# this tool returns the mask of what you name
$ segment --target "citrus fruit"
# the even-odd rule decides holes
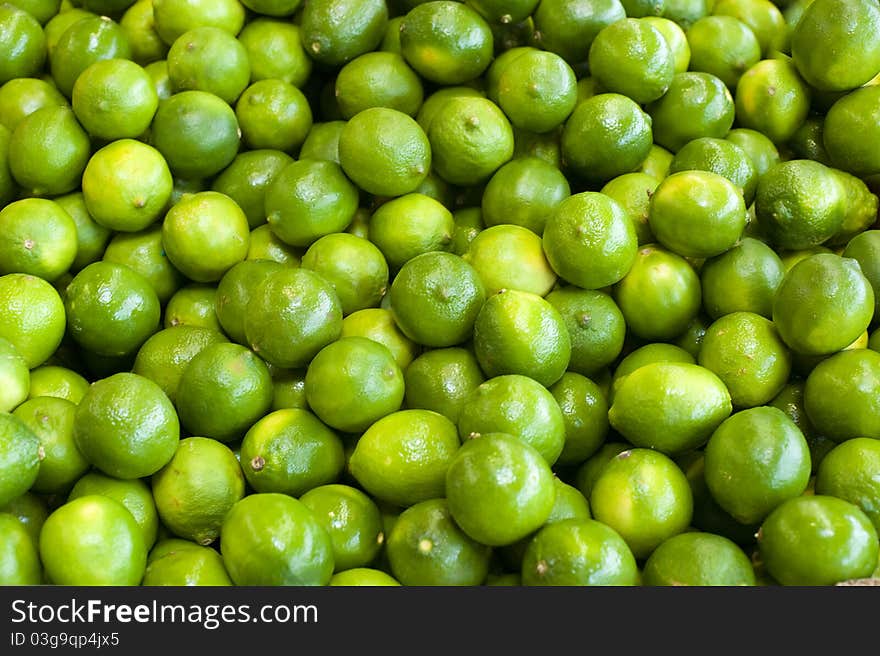
[[[466,4],[444,0],[435,0],[419,4],[406,13],[400,25],[400,40],[401,54],[415,71],[425,79],[441,85],[456,85],[471,81],[484,72],[493,58],[494,40],[489,24],[478,12]]]
[[[688,29],[686,33],[691,55],[689,65],[690,70],[706,72],[715,75],[731,89],[735,89],[740,78],[744,72],[761,60],[761,45],[754,31],[737,17],[722,14],[705,16],[695,21]]]
[[[698,357],[698,363],[716,374],[727,387],[734,407],[743,408],[765,405],[778,394],[789,379],[792,367],[792,359],[787,346],[781,339],[773,322],[765,317],[746,310],[726,314],[710,324],[703,338]]]
[[[320,2],[311,2],[303,3],[299,21],[301,38],[308,54],[314,61],[326,67],[340,67],[360,55],[373,50],[379,45],[384,35],[389,18],[389,9],[385,0],[327,0]]]
[[[408,408],[431,410],[445,416],[457,424],[461,407],[467,395],[483,382],[485,378],[472,351],[463,347],[447,347],[427,350],[416,356],[404,370],[405,394],[405,403]]]
[[[250,427],[242,440],[240,448],[241,468],[250,487],[259,492],[277,492],[299,497],[314,487],[338,481],[344,465],[343,443],[337,434],[318,420],[312,413],[305,409],[282,409],[266,414]]]
[[[389,574],[381,570],[365,567],[357,568],[357,567],[338,572],[333,575],[328,583],[329,586],[344,587],[361,587],[400,586],[401,584]]]
[[[418,255],[430,252],[448,250],[454,230],[454,221],[452,213],[438,201],[431,197],[418,192],[413,192],[392,199],[380,205],[372,214],[369,220],[367,236],[382,252],[394,277],[404,264]]]
[[[713,499],[734,518],[744,524],[760,523],[769,513],[786,500],[802,495],[807,486],[811,470],[809,448],[800,428],[779,408],[762,406],[742,410],[730,416],[714,431],[705,447],[705,480]]]
[[[419,255],[407,261],[396,275],[390,287],[390,308],[395,321],[405,335],[419,344],[436,348],[454,346],[467,340],[473,332],[473,328],[485,300],[485,292],[479,276],[473,267],[457,255],[440,251],[435,251]]]
[[[66,289],[64,301],[68,333],[73,340],[83,348],[98,355],[109,356],[120,356],[132,354],[158,329],[161,313],[160,303],[156,292],[145,277],[128,266],[109,262],[99,261],[89,265],[76,274]]]
[[[313,512],[298,499],[279,493],[254,493],[246,496],[232,506],[222,524],[220,536],[220,552],[229,575],[236,586],[310,586],[327,585],[334,571],[332,539]]]
[[[33,275],[51,282],[56,280],[70,269],[76,256],[77,238],[76,225],[68,213],[59,205],[52,200],[39,198],[25,198],[9,203],[0,210],[0,228],[3,234],[3,242],[0,246],[0,274],[20,273]]]
[[[811,586],[832,585],[846,580],[869,577],[877,566],[878,542],[877,532],[866,515],[854,504],[833,496],[817,494],[796,497],[781,504],[763,521],[758,536],[759,552],[766,571],[782,585],[806,585]]]
[[[348,121],[366,108],[383,107],[397,110],[414,118],[421,107],[424,97],[423,81],[408,64],[399,52],[373,51],[359,56],[345,65],[340,69],[335,81],[335,93],[341,114]],[[404,17],[397,17],[402,21]]]
[[[30,13],[12,4],[5,3],[0,10],[0,42],[3,46],[3,56],[0,60],[0,84],[19,78],[36,77],[43,68],[47,58],[47,41],[40,22]]]
[[[608,413],[608,403],[600,387],[592,379],[570,371],[563,374],[559,381],[549,388],[562,411],[565,429],[565,443],[557,461],[561,465],[580,465],[596,452],[602,446],[609,432]]]
[[[401,331],[393,316],[392,312],[384,307],[362,309],[352,313],[343,319],[340,336],[362,336],[373,340],[387,347],[402,370],[406,369],[415,356],[422,351],[421,346],[410,339]]]
[[[286,81],[275,79],[264,79],[255,82],[243,89],[235,104],[236,115],[242,134],[243,141],[248,149],[266,149],[294,153],[298,152],[313,123],[313,114],[306,97],[300,89]]]
[[[242,43],[225,29],[213,26],[200,26],[186,31],[172,42],[166,56],[169,79],[173,93],[190,90],[199,90],[211,93],[230,104],[236,101],[248,85],[251,71],[247,51]]]
[[[39,474],[41,441],[23,421],[8,412],[1,412],[0,417],[0,425],[4,429],[0,435],[0,471],[4,474],[0,485],[0,506],[4,506],[11,501],[29,490]]]
[[[828,111],[823,124],[823,144],[832,164],[855,175],[864,177],[880,173],[880,163],[873,145],[878,137],[876,117],[880,114],[880,85],[868,85],[845,94],[834,103]]]
[[[246,7],[238,0],[153,0],[155,28],[162,40],[170,46],[174,40],[188,30],[201,26],[213,26],[222,28],[235,36],[241,31],[246,18]]]
[[[105,250],[102,260],[128,266],[143,276],[150,283],[162,304],[166,303],[187,280],[169,261],[163,249],[161,225],[154,224],[144,230],[139,232],[118,232],[112,237]]]
[[[370,107],[359,112],[348,120],[339,137],[339,161],[346,175],[364,191],[378,196],[395,197],[414,192],[424,180],[431,166],[432,156],[431,146],[423,130],[411,116],[397,109],[386,107]]]
[[[657,547],[645,562],[642,574],[643,585],[660,586],[755,586],[755,574],[751,561],[741,547],[726,537],[707,532],[693,531],[673,536]]]
[[[486,184],[481,200],[482,220],[486,226],[505,224],[515,224],[529,229],[542,236],[547,217],[557,205],[570,195],[570,184],[559,168],[537,157],[527,156],[514,158],[499,168]]]
[[[191,434],[213,438],[225,443],[232,442],[243,437],[247,430],[268,411],[273,399],[272,379],[267,365],[249,349],[236,343],[222,342],[208,345],[193,357],[183,371],[178,386],[176,406],[181,425]]]
[[[0,337],[11,342],[30,370],[46,362],[59,347],[65,334],[66,313],[64,303],[58,291],[48,282],[41,278],[27,274],[11,273],[0,277]]]
[[[732,412],[731,394],[720,378],[708,368],[695,364],[663,361],[647,364],[629,373],[616,388],[608,414],[610,425],[635,446],[655,449],[670,456],[705,445],[712,433]]]
[[[158,514],[163,525],[175,535],[202,545],[211,544],[219,535],[222,523],[231,507],[245,495],[245,479],[234,454],[229,447],[213,439],[201,437],[186,437],[177,444],[175,453],[168,463],[152,475],[150,483]]]
[[[685,531],[689,525],[693,514],[693,496],[685,475],[672,459],[657,450],[643,448],[632,448],[623,451],[609,460],[597,474],[589,498],[591,510],[595,519],[616,531],[624,540],[637,560],[645,560],[664,541]]]
[[[311,410],[326,424],[341,431],[353,433],[363,431],[380,418],[400,409],[404,396],[403,373],[390,350],[384,345],[365,337],[349,336],[337,339],[320,350],[307,366],[305,381],[306,397]]]
[[[811,93],[809,86],[800,76],[796,67],[791,61],[780,59],[762,59],[747,69],[740,77],[734,90],[737,127],[754,129],[764,134],[776,144],[782,144],[791,139],[808,115],[810,105]]]
[[[214,586],[229,586],[233,585],[225,568],[221,555],[214,548],[198,546],[194,543],[186,548],[177,548],[153,557],[152,550],[143,576],[142,585],[151,587],[164,586],[197,586],[201,587]],[[185,542],[171,538],[177,542]]]
[[[341,303],[331,283],[319,274],[307,269],[284,267],[267,275],[254,289],[245,309],[244,330],[248,345],[257,354],[271,364],[288,368],[305,366],[320,349],[339,337],[343,316]]]
[[[527,228],[515,224],[502,223],[482,230],[473,238],[462,256],[477,272],[483,283],[487,296],[491,296],[503,290],[515,290],[543,296],[549,293],[557,281],[558,276],[550,264],[544,251],[542,237]]]
[[[181,377],[184,369],[195,355],[210,344],[228,341],[223,334],[213,329],[190,325],[180,325],[161,329],[148,338],[138,350],[131,371],[151,380],[159,386],[172,402],[175,402]]]
[[[802,259],[786,273],[777,290],[773,303],[772,318],[782,339],[793,351],[807,355],[829,355],[846,347],[862,334],[871,322],[874,305],[874,295],[870,283],[861,271],[857,261],[831,253],[818,253]]]
[[[154,82],[146,71],[138,64],[128,59],[112,58],[97,61],[90,65],[76,78],[71,93],[71,105],[78,121],[93,138],[109,140],[128,138],[137,138],[143,135],[149,127],[158,108],[159,98]]]
[[[191,281],[205,283],[219,281],[231,267],[245,259],[248,251],[250,229],[246,215],[232,199],[217,191],[201,191],[183,198],[169,209],[162,222],[162,243],[170,262]]]
[[[250,65],[251,81],[266,79],[279,79],[300,88],[304,86],[313,69],[313,61],[306,52],[302,40],[299,26],[280,17],[268,18],[273,14],[264,14],[248,20],[238,35],[238,39],[245,48]]]
[[[482,433],[469,438],[463,443],[449,465],[446,475],[446,496],[451,516],[466,534],[480,543],[492,546],[501,546],[511,544],[539,528],[549,516],[556,494],[552,472],[546,460],[536,449],[514,436],[504,433]]]
[[[807,375],[804,390],[804,408],[811,423],[820,434],[838,443],[855,438],[880,438],[880,409],[876,403],[878,387],[880,383],[880,352],[863,349],[843,350],[819,362]]]
[[[282,168],[294,160],[288,153],[273,149],[250,149],[239,153],[228,166],[214,178],[210,189],[224,194],[233,199],[246,214],[249,225],[253,229],[266,224],[266,216],[264,206],[266,188]]]
[[[542,0],[532,15],[538,37],[537,41],[539,46],[546,50],[557,53],[573,65],[587,61],[591,44],[601,30],[605,27],[625,18],[627,14],[623,4],[618,0]]]
[[[639,573],[635,557],[623,538],[611,527],[592,519],[571,518],[547,524],[530,540],[523,556],[522,569],[522,584],[537,586],[631,586],[639,584]]]
[[[343,231],[351,223],[359,203],[359,190],[346,176],[340,165],[332,161],[312,159],[300,159],[282,168],[266,188],[264,203],[267,220],[271,230],[284,242],[295,247],[307,247],[320,237],[330,233]]]
[[[491,548],[468,536],[452,516],[447,499],[437,498],[423,501],[404,510],[389,532],[386,551],[391,572],[402,585],[415,586],[473,586],[482,585],[488,575],[491,552]]]
[[[28,398],[31,382],[31,376],[27,364],[18,352],[13,344],[4,338],[0,338],[0,379],[2,383],[0,395],[0,411],[11,412],[24,401]]]
[[[119,138],[96,151],[90,158],[83,172],[81,185],[84,203],[90,217],[101,226],[113,231],[136,232],[147,228],[163,216],[171,199],[173,188],[173,178],[165,159],[158,150],[143,142],[127,138]]]
[[[563,127],[560,144],[564,170],[568,170],[588,183],[601,186],[617,176],[635,170],[648,156],[653,140],[652,119],[636,101],[620,93],[604,92],[582,101],[574,110]],[[585,143],[592,144],[590,149],[581,147]]]
[[[481,367],[488,378],[508,374],[528,375],[545,386],[551,385],[559,379],[568,367],[571,355],[571,340],[564,320],[560,312],[545,299],[533,293],[514,290],[503,290],[486,299],[476,316],[473,328],[474,352]]]
[[[23,402],[14,409],[13,414],[25,424],[40,440],[40,448],[43,454],[37,476],[30,489],[35,492],[51,494],[56,493],[66,493],[69,489],[89,468],[90,464],[79,451],[74,439],[74,419],[78,405],[62,398],[38,397]]]
[[[426,500],[444,496],[446,472],[459,447],[459,440],[455,424],[448,418],[433,411],[420,409],[406,409],[390,413],[371,424],[358,439],[348,462],[349,471],[363,489],[376,498],[400,507],[407,507]]]
[[[627,18],[616,21],[600,30],[590,45],[589,58],[590,73],[605,90],[627,96],[639,104],[645,104],[658,99],[668,90],[675,73],[675,66],[672,51],[662,33],[648,22],[629,14]]]
[[[861,508],[873,523],[876,530],[880,521],[877,503],[880,492],[879,481],[874,473],[880,456],[880,441],[866,437],[859,437],[847,440],[831,449],[822,460],[816,473],[815,489],[817,494],[833,496],[850,502]]]
[[[67,98],[71,98],[74,85],[78,77],[92,64],[98,61],[110,59],[130,59],[132,54],[131,45],[125,32],[116,20],[108,16],[96,14],[74,22],[62,32],[48,57],[48,67],[52,78],[57,87]]]
[[[16,516],[8,512],[1,512],[0,517],[0,527],[2,535],[0,539],[0,585],[7,586],[33,586],[40,585],[43,580],[43,573],[38,550],[25,527]]]
[[[505,66],[497,81],[497,103],[507,116],[514,127],[534,133],[546,133],[562,125],[575,108],[577,101],[577,78],[570,65],[558,54],[548,51],[530,49]]]
[[[635,261],[638,245],[635,228],[621,205],[606,195],[599,192],[586,191],[572,195],[561,202],[547,218],[542,238],[543,249],[552,268],[565,281],[585,289],[599,289],[612,285],[622,279],[630,269]]]
[[[754,199],[758,177],[758,173],[753,161],[745,150],[731,140],[708,137],[695,139],[681,148],[674,156],[669,169],[670,174],[688,170],[699,170],[712,172],[724,176],[741,190],[746,207],[750,206]]]
[[[537,450],[552,467],[565,447],[565,417],[553,394],[545,387],[532,378],[517,374],[509,374],[490,378],[481,383],[462,399],[457,424],[460,440],[465,441],[472,435],[501,432],[514,436]]]
[[[65,503],[52,512],[46,520],[40,535],[39,553],[48,579],[55,585],[135,586],[140,584],[146,565],[147,550],[140,529],[131,513],[118,501],[102,495],[86,495]]]

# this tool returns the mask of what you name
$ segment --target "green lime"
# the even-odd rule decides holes
[[[143,376],[126,372],[120,372],[93,383],[77,407],[74,425],[74,439],[79,450],[86,459],[106,474],[120,478],[137,478],[151,475],[167,463],[174,454],[180,435],[180,425],[174,407],[157,384]]]
[[[260,283],[275,272],[282,270],[283,264],[270,260],[258,259],[239,262],[224,273],[218,284],[215,302],[215,312],[224,332],[236,343],[248,345],[245,329],[248,305]]]
[[[405,403],[408,408],[429,410],[442,414],[457,424],[461,408],[467,396],[486,379],[472,351],[463,347],[448,347],[450,348],[429,349],[414,358],[404,370],[405,394]]]
[[[343,315],[349,315],[356,311],[377,306],[385,293],[389,282],[389,272],[388,265],[382,253],[376,245],[366,239],[345,233],[333,233],[319,238],[307,249],[302,259],[302,268],[314,271],[329,281],[333,286],[341,303]]]
[[[782,585],[818,586],[835,584],[846,580],[870,577],[877,565],[879,547],[877,532],[867,516],[858,506],[837,497],[817,494],[799,496],[782,503],[764,520],[758,535],[759,554],[768,573]]]
[[[764,134],[776,144],[781,144],[790,140],[806,118],[809,111],[811,90],[808,85],[800,76],[793,62],[781,59],[763,59],[752,66],[743,73],[735,88],[735,103],[737,123],[738,127],[754,129]]]
[[[735,89],[743,73],[761,60],[761,45],[754,31],[745,23],[734,16],[720,14],[704,16],[693,23],[686,32],[691,54],[689,66],[690,70],[706,72],[715,75],[731,89]]]
[[[616,389],[608,414],[610,425],[635,446],[655,449],[669,455],[675,455],[705,445],[712,433],[732,412],[731,395],[721,379],[708,368],[695,364],[659,361],[644,365],[626,376]]]
[[[71,105],[79,122],[93,138],[108,140],[141,137],[150,126],[159,104],[159,96],[153,80],[141,66],[129,59],[113,58],[99,60],[89,65],[76,79],[71,92]]]
[[[567,370],[587,376],[591,376],[615,361],[622,351],[624,345],[626,326],[623,315],[612,297],[604,291],[583,289],[576,286],[568,286],[554,289],[544,298],[562,314],[569,333],[571,345],[571,356]]]
[[[168,46],[160,37],[155,27],[155,23],[152,0],[136,0],[132,2],[124,1],[128,6],[120,16],[118,21],[126,36],[131,46],[131,59],[142,66],[164,59],[167,54]]]
[[[171,460],[151,477],[151,486],[158,514],[162,522],[174,535],[191,540],[201,545],[211,544],[219,535],[222,522],[234,504],[245,496],[245,478],[235,456],[230,448],[214,439],[199,437],[189,437],[180,441]]]
[[[877,394],[880,389],[880,354],[870,349],[860,348],[843,350],[818,363],[807,375],[804,390],[804,408],[811,423],[820,434],[835,442],[842,442],[855,438],[880,438],[880,406],[877,401]]]
[[[654,143],[674,153],[690,141],[700,137],[712,137],[723,138],[731,128],[736,114],[733,95],[721,79],[710,73],[690,70],[675,74],[667,91],[663,96],[645,106],[645,110],[650,117]]]
[[[267,219],[272,231],[285,243],[298,247],[307,247],[320,237],[331,233],[343,231],[352,222],[359,203],[359,190],[346,176],[340,165],[331,161],[311,159],[300,159],[282,168],[267,187],[264,200]]]
[[[166,56],[169,79],[174,93],[190,90],[199,90],[211,93],[232,105],[246,88],[250,80],[250,66],[247,51],[242,43],[225,29],[213,26],[201,26],[186,31],[172,42]]]
[[[20,78],[36,77],[42,70],[47,59],[47,41],[41,23],[29,12],[12,4],[6,3],[0,8],[0,43],[5,54],[0,62],[0,85],[10,80]]]
[[[84,196],[81,190],[53,198],[53,200],[67,212],[76,224],[77,236],[76,256],[68,272],[75,274],[89,264],[101,259],[107,244],[112,236],[111,230],[97,223],[89,213],[84,200]]]
[[[298,88],[303,88],[313,69],[313,61],[306,52],[302,40],[299,26],[283,19],[268,18],[264,15],[249,20],[238,35],[238,39],[247,52],[252,82],[267,79],[277,79],[288,83]]]
[[[630,548],[618,532],[609,526],[589,518],[573,518],[547,524],[530,540],[524,554],[522,565],[522,585],[541,586],[630,586],[639,585],[639,572],[635,558]]]
[[[562,201],[548,217],[543,234],[543,249],[552,268],[561,278],[572,284],[585,289],[598,289],[610,286],[622,279],[632,267],[638,248],[638,240],[634,226],[622,206],[610,197],[599,192],[586,191],[572,195]]]
[[[642,574],[643,584],[653,586],[755,586],[755,573],[750,559],[740,546],[728,538],[708,532],[693,531],[679,534],[670,538],[657,547],[645,563]]]
[[[303,253],[300,249],[293,247],[279,239],[268,224],[264,224],[252,229],[250,235],[246,260],[269,260],[288,266],[300,266]]]
[[[580,465],[597,452],[604,442],[609,432],[608,403],[600,387],[591,379],[573,372],[566,372],[559,381],[549,388],[562,411],[565,429],[565,443],[557,461],[561,465]]]
[[[294,160],[291,156],[279,150],[269,149],[253,149],[239,153],[231,163],[213,179],[211,189],[224,194],[233,199],[245,213],[252,229],[265,224],[264,200],[267,186],[285,166]]]
[[[161,225],[154,225],[140,232],[131,233],[123,232],[116,233],[108,244],[103,256],[103,261],[125,265],[139,273],[151,284],[161,304],[165,304],[186,281],[183,275],[169,262],[163,247]]]
[[[818,468],[815,483],[816,494],[833,496],[850,502],[858,506],[869,518],[876,529],[880,524],[880,508],[877,503],[880,498],[880,483],[875,475],[877,464],[880,460],[880,441],[866,437],[856,437],[837,445],[826,454]]]
[[[364,492],[352,486],[341,484],[326,484],[311,489],[300,497],[301,502],[309,508],[323,524],[330,536],[333,546],[335,572],[368,567],[377,557],[385,542],[384,528],[381,513],[375,502]]]
[[[55,585],[135,586],[140,584],[146,566],[147,548],[142,537],[141,530],[132,515],[122,503],[106,496],[95,494],[82,496],[65,503],[52,512],[46,520],[40,535],[40,556],[48,579]]]
[[[314,122],[300,149],[299,159],[328,160],[339,165],[338,143],[342,130],[347,122],[342,120],[327,120]]]
[[[628,330],[640,338],[651,341],[661,341],[675,338],[683,333],[692,319],[698,314],[701,306],[701,288],[699,276],[688,260],[658,244],[646,244],[638,249],[636,259],[629,271],[613,288],[613,297],[624,316]]]
[[[820,0],[810,4],[804,11],[800,19],[791,31],[791,51],[792,59],[799,72],[810,85],[820,90],[831,91],[847,91],[862,86],[871,80],[880,70],[880,45],[875,36],[880,28],[880,7],[869,0]]]
[[[335,79],[335,94],[342,116],[346,119],[350,119],[365,109],[379,107],[394,109],[412,117],[416,117],[424,98],[423,81],[408,64],[399,52],[373,51],[359,56],[342,67]],[[397,17],[401,22],[404,17]]]
[[[445,498],[434,498],[415,504],[404,510],[389,532],[386,549],[391,572],[402,585],[415,586],[481,586],[488,576],[492,548],[470,537],[459,525],[452,515],[450,504]]]
[[[217,317],[215,309],[216,304],[217,288],[215,284],[190,283],[185,285],[176,291],[166,304],[163,321],[163,327],[168,328],[181,325],[187,325],[208,328],[222,333],[223,329]]]
[[[349,471],[362,488],[372,496],[400,507],[408,507],[425,500],[444,496],[446,473],[460,446],[455,424],[448,418],[430,410],[406,409],[388,414],[372,423],[358,439],[348,462]]]
[[[809,448],[800,428],[779,408],[762,406],[739,411],[726,420],[714,431],[705,448],[705,480],[713,499],[736,520],[744,524],[760,523],[768,514],[785,501],[803,494],[807,486],[811,469]]]
[[[282,267],[268,274],[254,289],[245,309],[244,330],[248,345],[265,360],[274,365],[288,368],[305,366],[325,346],[340,336],[343,315],[341,304],[332,284],[321,275],[305,268]]]
[[[155,290],[144,276],[125,265],[100,261],[91,264],[76,274],[66,289],[65,299],[68,333],[81,347],[98,355],[117,356],[132,354],[159,328],[160,312],[160,303]]]
[[[277,493],[254,493],[244,497],[231,508],[223,521],[220,537],[220,550],[224,564],[234,584],[241,586],[304,586],[327,585],[333,573],[334,565],[332,539],[315,514],[302,502],[292,497]]]
[[[33,275],[53,282],[70,269],[76,256],[77,244],[76,225],[71,216],[59,205],[51,200],[39,198],[25,198],[9,203],[0,210],[0,230],[4,234],[0,247],[0,274],[20,273]]]
[[[542,0],[532,15],[537,35],[537,44],[543,49],[557,53],[572,65],[587,62],[591,44],[603,28],[626,18],[626,11],[620,0],[591,0],[587,1],[557,0]]]
[[[473,330],[474,351],[481,368],[488,377],[510,374],[516,374],[528,376],[545,386],[553,385],[568,368],[571,355],[571,339],[562,314],[547,300],[533,293],[514,290],[503,290],[487,298],[476,317]]]
[[[753,161],[745,150],[730,140],[707,137],[695,139],[684,146],[676,153],[670,165],[670,174],[688,170],[709,171],[723,176],[739,188],[747,207],[751,205],[754,199],[759,175]]]
[[[304,369],[296,369],[292,370],[281,370],[273,373],[273,401],[270,411],[289,408],[307,409],[308,405],[305,398]]]
[[[66,315],[64,303],[58,291],[48,282],[38,277],[27,274],[12,273],[0,277],[0,336],[11,343],[30,369],[34,368],[46,362],[59,347],[65,334],[65,319]]]
[[[324,423],[341,431],[353,433],[363,431],[379,419],[400,409],[404,396],[403,373],[390,350],[384,345],[365,337],[350,336],[340,338],[321,349],[308,365],[305,378],[306,398],[311,409]]]
[[[90,65],[98,61],[112,59],[131,59],[132,52],[131,45],[125,32],[118,22],[108,16],[94,15],[74,22],[62,32],[48,57],[49,73],[58,88],[67,98],[71,98],[76,80]]]
[[[482,281],[487,297],[494,295],[502,290],[513,290],[532,293],[542,297],[548,294],[557,282],[558,276],[550,264],[545,253],[542,238],[531,230],[519,225],[504,223],[484,228],[473,238],[462,257],[476,270]]]
[[[580,103],[565,123],[560,140],[563,167],[592,185],[602,185],[619,175],[633,171],[647,158],[652,144],[652,117],[634,100],[620,93],[603,92]],[[591,148],[583,148],[583,143],[591,143]]]
[[[529,376],[514,374],[491,377],[479,385],[464,398],[460,407],[457,428],[461,440],[466,441],[470,436],[498,432],[511,435],[537,450],[552,467],[564,449],[566,434],[565,417],[552,392]]]
[[[635,171],[616,176],[603,185],[600,192],[608,196],[622,207],[632,223],[635,230],[638,244],[642,245],[655,241],[649,221],[650,200],[660,180],[646,173]]]
[[[390,290],[390,308],[395,320],[402,332],[415,342],[426,346],[439,348],[457,345],[470,338],[485,299],[485,292],[479,276],[475,269],[459,256],[441,251],[420,254],[407,261],[394,278]]]
[[[41,462],[40,452],[41,446],[40,438],[19,418],[7,412],[0,412],[0,461],[0,471],[3,475],[0,485],[0,507],[4,506],[12,500],[29,491],[38,476]]]
[[[328,584],[329,586],[358,587],[399,586],[402,584],[384,571],[363,567],[361,568],[353,568],[335,573],[331,578]]]
[[[214,586],[229,586],[233,585],[226,570],[221,556],[217,550],[192,543],[191,547],[175,549],[154,557],[152,550],[145,570],[142,585],[151,587],[164,586],[197,586],[201,587]]]
[[[91,384],[80,373],[64,366],[47,364],[36,367],[30,371],[30,383],[28,398],[32,398],[45,396],[65,399],[78,404]]]
[[[150,145],[129,138],[120,138],[101,148],[91,156],[83,172],[81,184],[84,202],[89,215],[96,223],[110,230],[126,232],[137,232],[151,226],[164,215],[171,199],[173,188],[172,174],[162,154]]]
[[[421,350],[421,346],[413,341],[402,332],[395,320],[391,310],[384,307],[362,309],[354,312],[343,319],[340,337],[351,336],[362,336],[382,344],[388,348],[400,368],[404,371],[413,359]]]
[[[399,110],[388,107],[370,107],[359,112],[348,120],[339,137],[339,161],[346,175],[364,191],[381,197],[395,197],[414,192],[424,180],[431,167],[432,151],[427,135],[411,116]]]
[[[77,498],[89,495],[99,495],[111,498],[121,503],[134,518],[142,534],[148,550],[157,539],[160,522],[151,488],[143,479],[136,478],[128,479],[118,479],[93,470],[81,476],[71,488],[67,497],[67,501],[71,501]]]
[[[91,146],[88,135],[78,122],[72,109],[66,105],[49,105],[30,114],[20,121],[9,139],[8,152],[8,165],[14,179],[30,196],[58,196],[75,190],[81,185],[81,177],[89,159]]]
[[[772,318],[772,306],[776,291],[786,271],[778,254],[767,243],[751,237],[745,237],[725,252],[704,262],[700,270],[700,277],[702,290],[703,308],[711,318],[716,319],[733,312],[746,311],[768,318]]]
[[[23,525],[34,546],[39,547],[39,535],[43,524],[49,513],[46,497],[30,492],[25,492],[2,506],[2,512],[11,514]]]
[[[305,409],[282,409],[266,414],[249,428],[242,441],[240,451],[243,472],[250,487],[259,492],[278,492],[297,497],[318,486],[334,483],[339,479],[344,466],[343,443],[337,434],[318,420],[316,416]]]
[[[233,108],[225,101],[212,93],[201,90],[186,90],[174,93],[159,104],[151,125],[149,143],[162,154],[174,176],[192,179],[210,178],[220,172],[232,162],[239,150],[241,137],[241,131]]]
[[[26,401],[18,406],[13,412],[39,439],[42,456],[37,477],[30,489],[35,492],[48,494],[65,493],[89,468],[90,464],[79,451],[74,439],[74,421],[77,405],[71,401],[59,398],[47,397],[37,397]]]
[[[292,153],[297,153],[313,125],[313,114],[306,97],[302,91],[290,83],[277,79],[264,79],[255,82],[243,90],[235,104],[236,115],[242,134],[243,143],[250,150],[266,149]]]
[[[513,159],[499,168],[487,183],[481,199],[482,219],[486,226],[505,224],[515,224],[529,229],[542,236],[547,218],[560,203],[570,195],[569,182],[559,168],[537,157],[527,156]]]
[[[685,531],[690,524],[693,512],[693,496],[685,474],[671,458],[653,449],[633,448],[621,452],[609,460],[597,474],[589,498],[591,510],[595,519],[615,530],[626,542],[636,559],[644,560],[661,544],[668,539]]]
[[[191,434],[212,438],[227,443],[240,439],[255,422],[266,414],[273,400],[273,389],[271,375],[267,365],[249,349],[236,343],[222,342],[210,344],[193,356],[181,375],[177,393],[176,406],[181,425]]]
[[[419,4],[406,13],[400,25],[400,40],[401,54],[415,71],[426,80],[445,86],[464,84],[480,76],[489,65],[493,57],[494,39],[490,26],[479,13],[466,4],[444,0],[436,0]]]
[[[38,550],[24,525],[15,515],[5,511],[0,514],[0,575],[0,586],[37,586],[43,582],[43,570]]]
[[[188,30],[204,25],[219,27],[234,35],[241,31],[246,18],[246,7],[238,0],[153,0],[155,28],[161,38],[170,46],[174,40]]]
[[[724,138],[734,143],[744,150],[752,161],[758,177],[762,176],[769,168],[780,161],[781,157],[777,147],[768,137],[759,131],[747,128],[732,128]]]
[[[847,93],[835,102],[827,112],[823,125],[823,144],[831,161],[836,167],[862,177],[880,174],[880,159],[877,155],[874,145],[880,135],[877,128],[877,118],[880,114],[880,85],[868,85]]]
[[[691,364],[696,364],[696,354],[692,354],[681,347],[674,344],[662,342],[654,342],[640,346],[629,352],[621,358],[613,372],[609,400],[613,399],[614,394],[628,375],[645,365],[656,362],[675,362]]]
[[[505,67],[497,79],[497,103],[509,118],[514,127],[534,133],[546,133],[562,125],[575,108],[577,101],[577,78],[570,65],[556,53],[530,48]]]
[[[375,50],[379,45],[384,35],[389,18],[389,9],[385,0],[326,0],[321,2],[304,2],[299,22],[302,41],[309,56],[324,67],[338,68],[361,54]]]
[[[780,392],[789,379],[792,367],[792,358],[787,346],[780,337],[773,322],[766,317],[747,311],[737,311],[725,315],[715,320],[707,329],[699,352],[698,363],[717,375],[728,389],[734,408],[748,408],[767,404]]]
[[[533,447],[512,435],[504,433],[484,433],[475,435],[464,442],[449,465],[446,475],[446,496],[452,517],[465,533],[482,544],[500,546],[511,544],[539,528],[548,519],[556,494],[552,472],[545,458]]]
[[[650,23],[628,14],[627,18],[615,22],[603,28],[592,41],[589,51],[589,72],[606,91],[625,95],[641,105],[658,99],[666,93],[675,75],[675,65],[672,51],[663,34]]]
[[[777,290],[773,305],[772,318],[783,340],[793,351],[808,355],[828,355],[845,348],[854,341],[867,329],[873,315],[874,295],[870,283],[861,271],[857,261],[831,253],[820,253],[803,258],[787,272]]]
[[[433,198],[421,193],[414,192],[392,199],[379,206],[370,217],[368,225],[368,237],[383,253],[393,277],[404,264],[418,255],[430,252],[447,250],[450,244],[455,226],[453,216],[449,209]]]

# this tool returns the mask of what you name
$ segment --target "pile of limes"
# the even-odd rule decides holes
[[[880,1],[868,0],[6,0],[0,3],[0,585],[831,585],[880,576]]]

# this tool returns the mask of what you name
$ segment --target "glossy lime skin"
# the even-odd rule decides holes
[[[686,532],[673,537],[659,546],[646,561],[642,574],[643,584],[655,586],[687,585],[694,586],[748,586],[755,585],[755,575],[753,567],[747,555],[736,543],[722,536],[703,532]]]

